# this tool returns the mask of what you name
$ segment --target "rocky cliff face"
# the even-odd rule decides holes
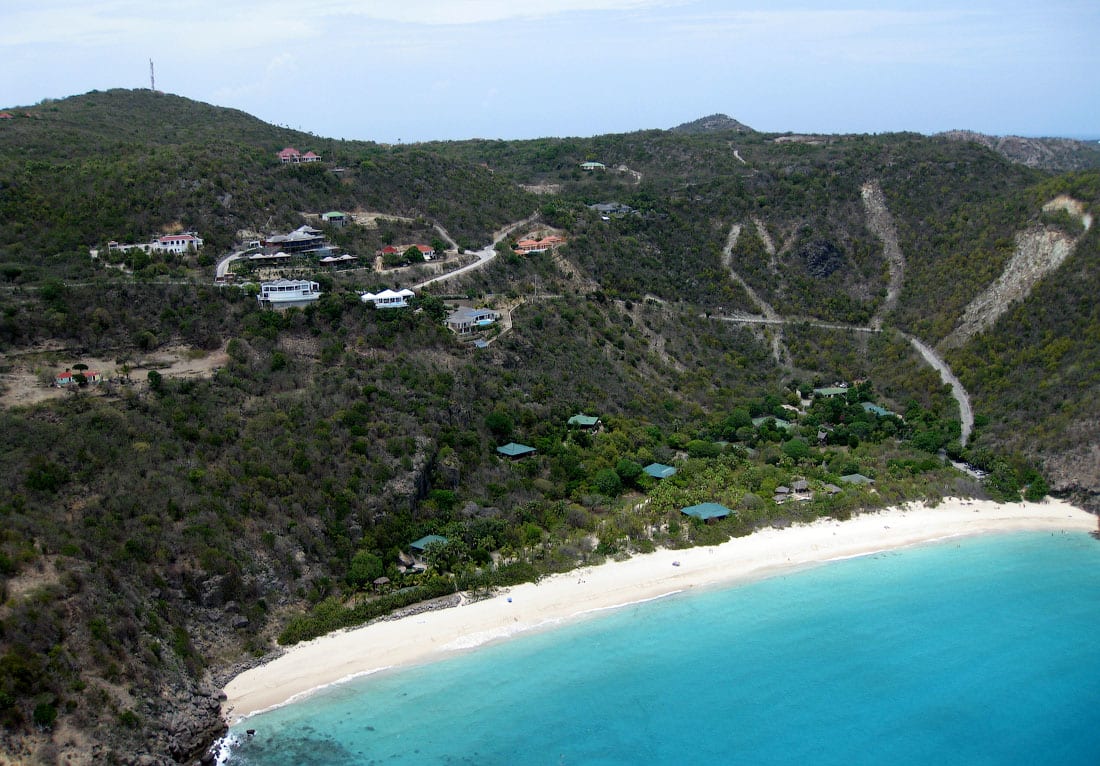
[[[956,130],[938,134],[946,139],[977,142],[997,152],[1012,162],[1039,169],[1059,171],[1090,169],[1100,167],[1100,143],[1061,138],[1032,138],[1016,136],[991,136],[964,130]]]

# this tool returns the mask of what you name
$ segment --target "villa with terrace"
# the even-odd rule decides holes
[[[486,329],[499,319],[499,313],[489,308],[482,308],[460,307],[447,316],[446,323],[448,328],[460,336],[468,335]]]

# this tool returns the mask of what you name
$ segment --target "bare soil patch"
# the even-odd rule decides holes
[[[129,380],[131,384],[144,385],[149,370],[155,370],[165,377],[186,378],[209,378],[229,361],[225,345],[214,351],[206,351],[183,345],[172,345],[146,352],[127,351],[112,359],[75,354],[64,348],[43,348],[0,354],[0,407],[6,408],[31,405],[80,392],[94,395],[100,387],[91,385],[81,389],[59,388],[51,384],[55,375],[78,364],[84,364],[101,374],[104,380]]]

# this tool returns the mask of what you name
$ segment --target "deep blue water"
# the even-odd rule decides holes
[[[228,764],[272,766],[311,764],[609,764],[1100,764],[1100,543],[1085,534],[1022,533],[963,540],[841,561],[724,590],[679,595],[622,609],[546,632],[523,636],[430,665],[358,679],[249,720],[233,729],[237,743]]]

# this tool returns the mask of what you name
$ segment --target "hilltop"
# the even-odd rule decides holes
[[[724,114],[718,113],[683,123],[671,129],[674,133],[692,134],[714,132],[723,132],[752,133],[753,129]]]
[[[0,408],[0,710],[5,755],[15,761],[193,759],[220,729],[216,692],[233,672],[284,644],[468,589],[485,590],[633,551],[717,542],[755,529],[947,494],[1008,499],[1054,492],[1096,509],[1099,497],[1100,321],[1093,289],[1099,269],[1100,172],[1058,172],[1009,161],[982,141],[913,134],[795,137],[757,133],[719,114],[673,130],[521,141],[434,142],[405,147],[324,139],[266,124],[246,114],[151,91],[107,91],[41,104],[0,125],[0,386],[38,386],[42,400]],[[353,258],[350,266],[301,257],[284,268],[235,263],[241,282],[291,275],[317,281],[322,296],[304,309],[266,311],[246,286],[214,285],[214,264],[254,240],[309,225]],[[204,240],[198,252],[114,261],[89,250],[192,229]],[[442,322],[455,305],[499,313],[473,345]],[[410,265],[386,264],[379,250],[435,238],[444,258]],[[406,309],[374,309],[359,294],[409,286],[416,294]],[[735,512],[714,525],[682,518],[680,507],[721,500]],[[65,369],[102,373],[100,384],[48,387]],[[321,156],[315,164],[282,164],[276,154],[287,145]],[[525,459],[507,460],[496,449],[511,442],[535,449]],[[657,480],[642,470],[651,464],[674,466],[676,475]],[[418,552],[409,544],[429,534],[448,541]],[[322,221],[325,210],[350,213],[344,227]],[[526,240],[556,243],[542,250],[519,247]]]

